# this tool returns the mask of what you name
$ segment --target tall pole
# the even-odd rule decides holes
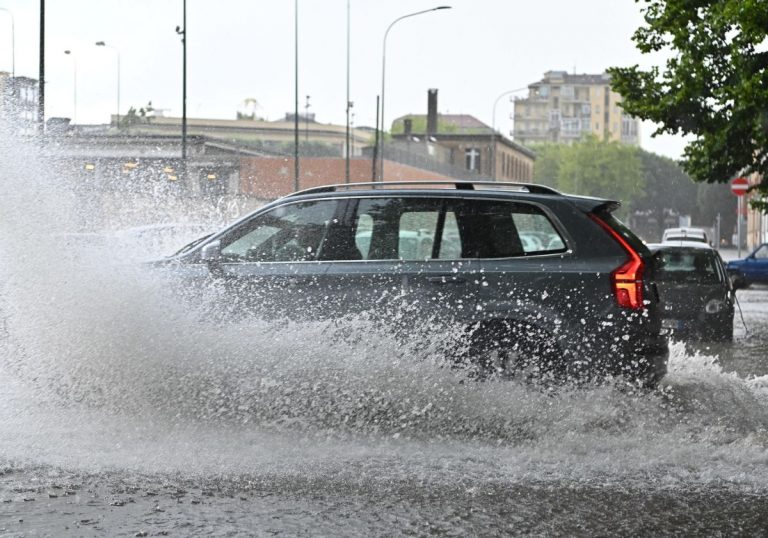
[[[44,134],[45,118],[45,37],[45,0],[40,0],[40,36],[39,55],[38,110],[38,125],[40,135]]]
[[[377,168],[377,158],[379,146],[379,120],[380,100],[380,96],[377,95],[376,100],[376,106],[375,137],[373,150],[372,155],[372,173],[371,180],[376,182]]]
[[[183,34],[182,38],[183,50],[183,83],[182,122],[182,156],[184,176],[183,179],[186,180],[187,138],[187,39],[186,0],[183,0]]]
[[[294,112],[294,191],[299,191],[299,185],[300,166],[299,159],[299,111],[298,57],[298,0],[294,0],[295,19],[294,23],[295,43],[294,72],[295,86],[294,91],[295,95]]]
[[[742,200],[743,196],[738,196],[737,203],[737,251],[738,249],[737,256],[739,258],[741,258],[742,237]]]
[[[493,105],[492,114],[491,149],[490,147],[491,157],[491,177],[493,181],[496,181],[496,122],[496,108],[500,100],[504,97],[514,93],[526,90],[528,87],[524,87],[506,91],[499,95],[495,100]]]
[[[347,41],[346,58],[346,128],[345,151],[345,182],[348,183],[350,182],[350,124],[350,109],[352,105],[350,98],[350,0],[347,0],[347,33],[346,37]]]
[[[120,52],[118,48],[107,44],[103,41],[99,41],[94,44],[97,46],[109,48],[115,51],[117,58],[117,112],[116,119],[117,117],[116,125],[119,130],[120,124],[120,93],[121,81]]]
[[[382,77],[381,100],[381,113],[380,117],[381,125],[381,135],[380,140],[381,148],[379,154],[380,167],[379,180],[384,181],[384,143],[385,121],[385,84],[386,62],[386,46],[388,34],[393,26],[398,22],[404,19],[431,12],[451,8],[451,6],[438,6],[438,7],[407,14],[400,17],[391,22],[387,28],[384,35],[382,49]]]

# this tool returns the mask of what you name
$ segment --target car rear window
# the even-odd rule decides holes
[[[683,249],[661,249],[656,254],[657,269],[656,274],[657,279],[664,282],[722,283],[722,276],[717,266],[717,261],[714,254],[705,250]]]

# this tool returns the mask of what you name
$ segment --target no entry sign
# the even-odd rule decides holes
[[[734,195],[739,196],[743,196],[747,191],[749,187],[749,183],[747,179],[742,177],[737,177],[731,181],[731,189]]]

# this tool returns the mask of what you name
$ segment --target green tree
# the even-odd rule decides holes
[[[677,222],[678,215],[698,215],[697,199],[698,187],[679,165],[673,160],[641,149],[639,153],[646,192],[633,201],[632,208],[636,216],[636,224],[645,223],[642,227],[645,236],[658,241],[661,237],[667,221]]]
[[[536,160],[534,168],[534,182],[540,184],[557,188],[561,161],[563,157],[562,152],[568,147],[562,144],[546,143],[532,146],[536,154]]]
[[[641,69],[637,66],[610,68],[613,88],[623,96],[623,107],[629,114],[660,124],[655,134],[666,133],[693,135],[694,139],[685,147],[683,167],[695,180],[709,183],[726,182],[737,175],[757,172],[768,178],[768,53],[763,45],[768,32],[768,3],[762,0],[635,0],[641,4],[646,23],[635,32],[633,39],[642,54],[665,52],[671,55],[663,68]],[[768,194],[768,184],[764,180],[758,190]],[[764,211],[768,204],[762,203]]]
[[[602,197],[624,201],[624,214],[636,199],[644,193],[644,181],[641,164],[637,148],[614,142],[604,141],[592,135],[576,143],[569,145],[547,144],[533,148],[537,155],[535,170],[535,178],[537,182],[553,186],[561,191],[575,194]]]

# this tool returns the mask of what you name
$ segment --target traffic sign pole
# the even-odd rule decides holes
[[[749,187],[749,181],[743,177],[736,177],[731,182],[731,190],[733,194],[737,196],[738,200],[737,209],[737,243],[738,257],[741,258],[742,234],[742,224],[743,198]]]
[[[738,242],[737,250],[738,252],[736,257],[741,258],[742,236],[742,204],[743,196],[738,195],[737,200],[738,200],[737,209],[737,244]]]

